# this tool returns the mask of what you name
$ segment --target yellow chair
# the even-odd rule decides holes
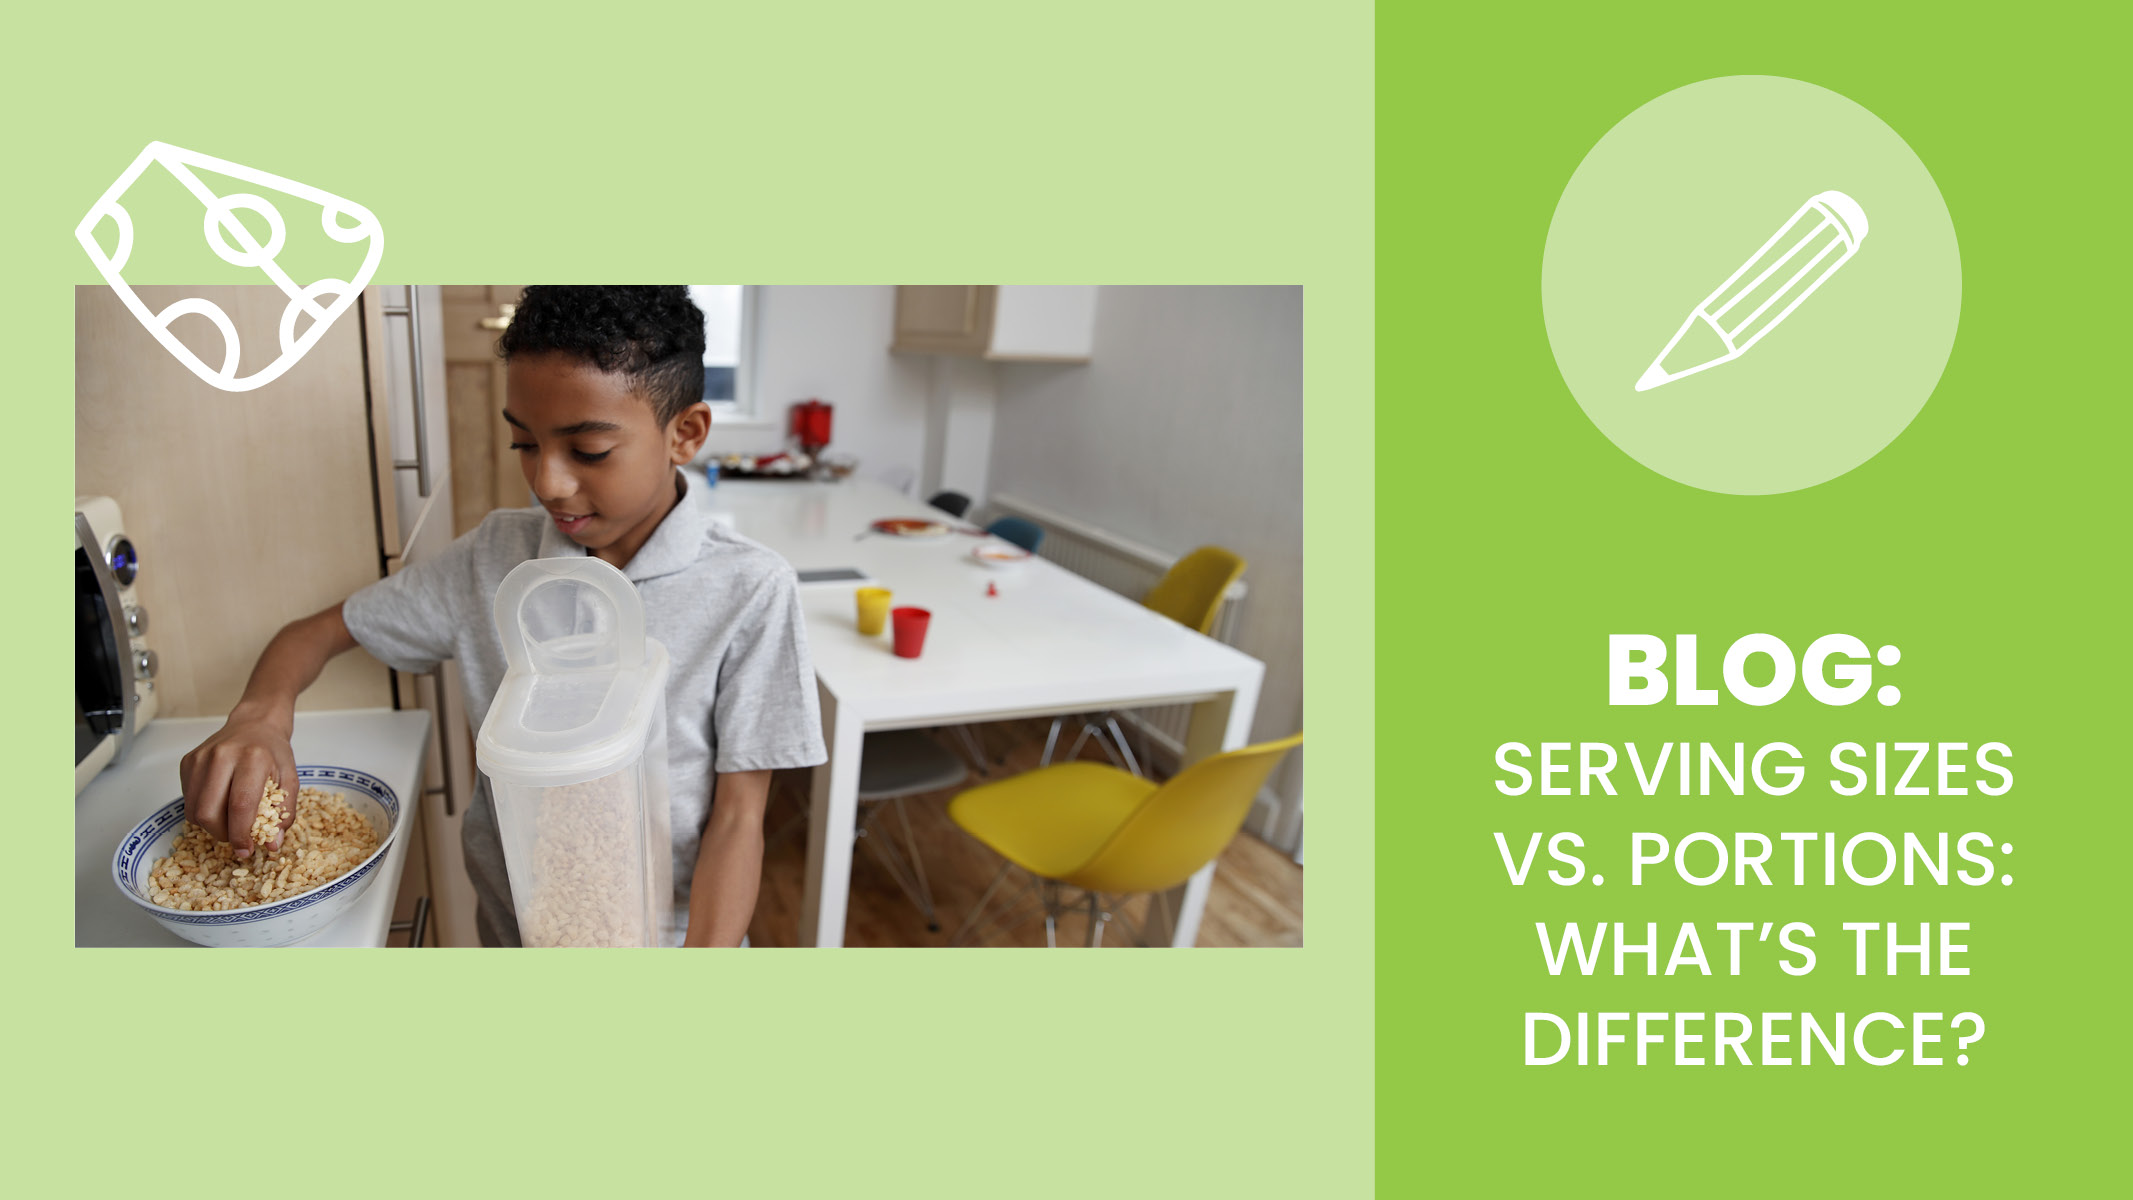
[[[1247,562],[1231,551],[1215,546],[1202,546],[1178,560],[1142,600],[1143,605],[1203,634],[1211,634],[1224,594],[1245,573]]]
[[[1228,549],[1212,545],[1199,547],[1178,560],[1141,600],[1144,606],[1202,634],[1211,635],[1226,592],[1247,571],[1247,561]],[[1092,719],[1083,718],[1083,727],[1066,758],[1077,759],[1083,743],[1093,734],[1108,756],[1136,775],[1141,774],[1141,765],[1126,742],[1116,713],[1104,713]],[[1049,765],[1060,734],[1068,717],[1054,718],[1039,765]],[[1119,753],[1113,754],[1103,732],[1107,727]]]
[[[1304,736],[1300,734],[1215,755],[1192,765],[1162,785],[1101,763],[1073,762],[1029,772],[961,793],[947,806],[950,819],[1006,860],[951,943],[960,944],[973,932],[1012,867],[1026,871],[1045,920],[1048,945],[1056,945],[1057,919],[1066,908],[1085,903],[1090,921],[1086,945],[1097,946],[1120,898],[1141,893],[1161,894],[1181,885],[1219,855],[1237,833],[1268,773]],[[1062,886],[1086,894],[1070,904],[1061,896]],[[1005,926],[1026,913],[1013,913],[987,923]]]

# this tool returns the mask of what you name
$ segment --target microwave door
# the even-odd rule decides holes
[[[119,739],[132,724],[135,699],[120,642],[122,611],[116,581],[103,559],[85,519],[77,513],[76,612],[77,766],[106,738]]]

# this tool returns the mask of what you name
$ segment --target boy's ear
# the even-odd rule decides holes
[[[677,465],[685,465],[694,460],[706,441],[712,425],[711,409],[707,403],[699,401],[680,413],[668,427],[667,433],[671,461]]]

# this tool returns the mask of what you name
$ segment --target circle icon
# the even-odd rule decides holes
[[[1708,491],[1747,496],[1788,492],[1824,483],[1866,462],[1899,436],[1930,398],[1952,349],[1960,312],[1961,257],[1945,203],[1925,166],[1896,133],[1866,109],[1824,88],[1776,76],[1733,76],[1687,85],[1640,106],[1602,137],[1574,172],[1551,219],[1542,265],[1543,313],[1549,342],[1569,391],[1594,425],[1629,457],[1670,479]]]

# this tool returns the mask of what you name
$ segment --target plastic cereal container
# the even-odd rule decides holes
[[[663,645],[646,636],[641,598],[623,573],[596,557],[529,559],[505,576],[494,601],[494,618],[507,660],[507,671],[476,740],[477,763],[490,782],[524,946],[656,946],[666,944],[674,918],[665,711],[669,659]]]

